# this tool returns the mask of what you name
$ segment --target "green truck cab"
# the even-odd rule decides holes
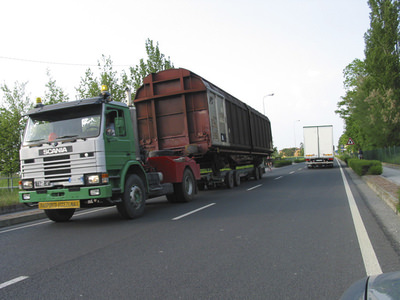
[[[128,100],[128,104],[112,101],[109,93],[104,89],[99,97],[49,105],[38,104],[27,113],[28,120],[20,150],[21,176],[19,201],[28,205],[35,205],[44,210],[49,219],[57,222],[68,221],[73,215],[76,209],[94,207],[115,206],[122,217],[132,219],[143,215],[147,198],[165,195],[170,202],[186,202],[191,200],[197,191],[196,182],[200,177],[200,166],[192,159],[171,154],[162,156],[145,153],[139,149],[136,114],[135,108]]]

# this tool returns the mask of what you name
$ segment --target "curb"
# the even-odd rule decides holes
[[[385,181],[390,184],[396,186],[399,191],[400,187],[400,186],[394,183],[380,175],[364,175],[366,176],[361,176],[361,178],[377,195],[380,198],[394,211],[396,215],[400,215],[397,209],[397,205],[399,204],[399,199],[393,195],[393,194],[381,187],[381,185],[377,184],[372,176],[379,176],[379,180],[381,181]]]
[[[0,216],[0,228],[23,223],[42,219],[47,218],[47,217],[44,212],[44,211],[37,209],[31,209],[29,210],[28,210],[17,212],[1,215]]]

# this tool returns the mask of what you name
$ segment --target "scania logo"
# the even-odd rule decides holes
[[[72,152],[72,146],[68,146],[64,147],[60,147],[44,149],[40,149],[39,151],[39,155],[43,156],[46,155],[51,155],[65,153]]]

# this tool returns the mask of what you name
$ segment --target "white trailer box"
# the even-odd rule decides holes
[[[308,168],[319,166],[333,167],[334,156],[333,141],[333,125],[322,125],[318,126],[303,126],[304,138],[304,155]]]

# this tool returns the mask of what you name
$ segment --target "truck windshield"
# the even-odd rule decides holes
[[[27,124],[23,144],[27,146],[32,145],[72,139],[86,138],[98,136],[100,132],[101,112],[101,106],[92,106],[88,107],[78,107],[54,111],[49,111],[37,114],[30,115]]]

